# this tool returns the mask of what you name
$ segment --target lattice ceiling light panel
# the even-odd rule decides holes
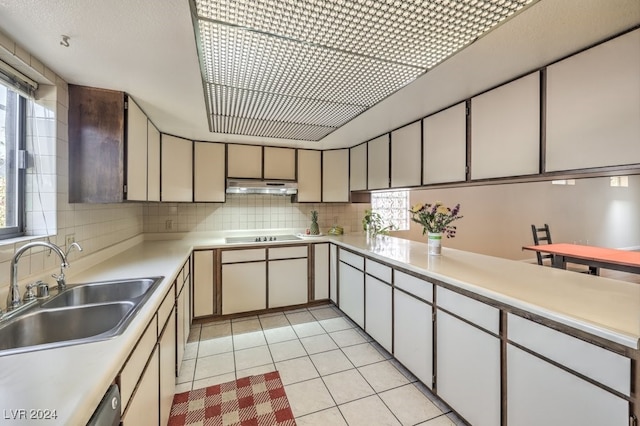
[[[211,131],[218,133],[317,141],[409,83],[522,9],[535,0],[191,0],[192,12]]]

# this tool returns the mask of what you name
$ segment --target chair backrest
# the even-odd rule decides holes
[[[535,245],[548,244],[552,244],[549,225],[545,223],[543,227],[537,227],[532,224],[531,226],[534,243]],[[536,252],[538,264],[543,266],[543,259],[549,259],[553,263],[553,254],[543,254],[539,252]]]

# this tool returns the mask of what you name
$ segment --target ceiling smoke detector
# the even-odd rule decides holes
[[[190,0],[209,120],[210,132],[317,141],[408,84],[536,0],[373,0],[365,2],[361,0],[305,0],[287,1],[265,0]]]

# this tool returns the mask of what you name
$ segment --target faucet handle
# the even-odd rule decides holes
[[[38,286],[41,281],[36,281],[38,282],[31,283],[26,286],[26,291],[23,297],[23,302],[27,302],[35,299],[36,295],[33,290],[34,287]]]
[[[66,288],[65,275],[63,270],[61,268],[61,270],[60,274],[52,274],[51,276],[56,280],[57,284],[57,288],[58,292],[62,291]]]

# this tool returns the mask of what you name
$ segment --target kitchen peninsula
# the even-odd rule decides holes
[[[326,291],[332,301],[465,419],[475,425],[593,424],[628,425],[630,417],[638,417],[638,371],[640,328],[640,286],[618,281],[445,248],[442,256],[428,257],[426,244],[390,237],[380,237],[370,240],[358,233],[337,237],[270,243],[258,247],[277,248],[304,246],[329,245]],[[49,424],[85,424],[109,385],[115,380],[150,320],[162,306],[164,298],[195,250],[230,251],[256,249],[256,243],[226,244],[222,235],[192,235],[165,241],[165,236],[149,234],[131,242],[128,249],[71,276],[70,283],[109,279],[164,275],[165,280],[122,337],[97,343],[1,357],[0,398],[6,408],[56,408],[58,419]],[[8,424],[29,424],[17,419]],[[321,283],[311,279],[311,289]],[[311,302],[316,292],[310,290]]]

